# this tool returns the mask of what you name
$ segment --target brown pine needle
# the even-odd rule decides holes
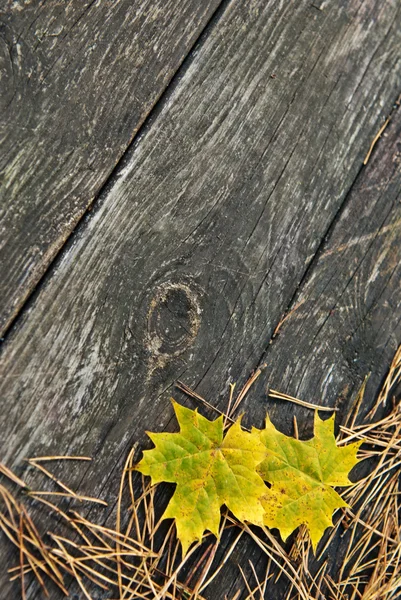
[[[83,583],[82,579],[78,573],[74,566],[72,557],[69,555],[60,542],[57,542],[64,556],[67,563],[69,563],[71,569],[74,575],[74,577],[82,591],[87,599],[88,600],[93,600],[93,598],[91,597]]]
[[[228,561],[235,549],[238,543],[244,534],[244,530],[240,529],[239,533],[229,548],[225,553],[224,557],[221,563],[217,567],[213,574],[209,578],[201,587],[199,591],[203,592],[218,575],[224,567]]]
[[[24,535],[23,528],[23,517],[21,512],[20,514],[20,526],[19,530],[20,542],[20,553],[19,551],[20,559],[20,570],[21,584],[21,588],[22,600],[26,600],[25,582],[24,569],[24,543],[23,539]]]
[[[267,365],[263,364],[253,373],[251,375],[240,392],[237,398],[231,411],[231,415],[234,414],[237,409],[254,383],[256,382],[260,375]]]
[[[107,502],[94,497],[84,496],[74,493],[73,494],[60,492],[46,491],[42,491],[31,490],[26,494],[33,497],[42,496],[54,496],[68,498],[73,499],[80,502],[89,502],[94,503],[105,506],[109,506]]]
[[[28,459],[29,464],[39,470],[55,483],[69,494],[74,497],[76,496],[76,493],[71,489],[63,483],[54,475],[39,463],[40,464],[37,463],[35,459]]]
[[[229,416],[231,412],[231,408],[233,400],[234,393],[235,387],[235,383],[230,383],[230,390],[228,404],[225,416],[224,417],[224,429],[226,429],[229,425]]]
[[[332,408],[314,404],[306,401],[304,401],[286,394],[270,389],[268,395],[271,397],[288,401],[292,402],[301,406],[315,410],[321,411],[334,412],[339,409],[335,407]]]
[[[364,166],[365,165],[367,164],[372,153],[377,142],[388,125],[390,121],[391,118],[389,117],[382,126],[374,138],[371,144],[368,152],[363,162]]]
[[[232,423],[234,423],[234,419],[227,415],[216,407],[214,406],[181,381],[177,381],[176,386],[179,389],[188,396],[193,398],[199,401],[209,408],[225,418]]]
[[[43,462],[56,461],[68,460],[73,461],[92,461],[92,457],[81,456],[63,455],[58,456],[43,456],[35,457],[27,459],[31,463]]]
[[[11,470],[7,468],[4,464],[0,463],[0,473],[2,474],[10,480],[22,488],[28,488],[27,484],[21,479],[14,474]]]

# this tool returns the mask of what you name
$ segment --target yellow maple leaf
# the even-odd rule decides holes
[[[252,429],[254,433],[258,432],[260,438],[268,452],[266,459],[259,465],[258,470],[264,480],[271,484],[271,488],[265,491],[262,501],[265,511],[264,524],[271,528],[278,528],[284,541],[299,525],[304,524],[308,527],[314,551],[326,528],[332,525],[332,514],[336,508],[349,506],[331,486],[351,486],[348,474],[358,461],[357,452],[362,442],[353,443],[342,447],[336,445],[334,434],[334,417],[324,421],[315,412],[314,436],[311,440],[301,441],[287,436],[278,431],[267,416],[265,429],[261,430]]]
[[[210,421],[195,411],[186,408],[173,401],[174,410],[180,427],[180,433],[147,433],[156,447],[143,453],[143,457],[136,468],[144,474],[150,476],[153,484],[164,481],[178,484],[162,518],[174,518],[176,522],[177,534],[181,542],[184,555],[194,541],[202,539],[204,531],[208,530],[218,536],[220,519],[220,507],[225,504],[240,521],[262,525],[264,513],[261,498],[267,490],[263,480],[256,470],[257,465],[266,457],[266,450],[258,435],[254,435],[241,429],[240,418],[223,436],[223,417]]]

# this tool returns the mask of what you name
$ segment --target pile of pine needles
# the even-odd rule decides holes
[[[341,494],[351,507],[335,512],[334,526],[326,535],[315,558],[306,529],[300,527],[287,550],[267,528],[258,528],[240,524],[228,513],[223,514],[222,531],[230,528],[236,531],[234,539],[226,549],[222,560],[215,559],[219,543],[210,535],[191,549],[183,560],[173,524],[159,521],[156,499],[157,486],[152,488],[133,470],[136,448],[129,453],[122,473],[117,503],[113,512],[114,526],[108,527],[93,521],[73,508],[77,505],[106,504],[103,500],[80,495],[55,476],[48,465],[64,461],[87,461],[88,457],[56,456],[29,458],[29,465],[43,474],[56,490],[33,490],[7,467],[0,463],[0,526],[5,536],[17,548],[18,564],[8,570],[11,580],[19,582],[22,600],[26,600],[34,579],[41,588],[44,597],[52,598],[56,586],[66,597],[73,586],[79,586],[83,598],[93,600],[90,590],[121,600],[147,599],[202,600],[209,585],[221,572],[243,536],[250,536],[266,558],[263,573],[252,564],[238,566],[244,580],[243,590],[237,590],[229,599],[264,600],[269,594],[269,588],[284,578],[287,584],[285,600],[319,600],[325,598],[336,600],[395,600],[401,592],[401,538],[399,488],[401,465],[401,406],[393,396],[395,386],[401,381],[401,346],[397,352],[375,406],[361,423],[363,386],[338,437],[339,445],[362,439],[361,457],[371,462],[372,467],[367,475]],[[234,400],[233,384],[225,417],[226,427],[232,421],[231,417],[262,370],[257,370]],[[334,573],[328,559],[332,543],[340,536],[345,544],[345,553]],[[38,502],[56,517],[57,532],[41,532]],[[211,407],[206,401],[183,384],[179,384],[181,390]],[[275,397],[315,408],[311,404],[274,392]],[[293,427],[297,436],[296,420]]]

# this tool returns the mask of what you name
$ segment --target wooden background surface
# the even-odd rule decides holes
[[[134,441],[148,445],[144,431],[175,428],[169,395],[193,405],[173,390],[175,380],[182,379],[220,409],[226,406],[228,382],[244,383],[253,369],[265,362],[268,366],[245,401],[248,421],[260,426],[267,409],[283,431],[290,433],[295,413],[302,433],[307,434],[311,413],[267,398],[268,387],[344,410],[368,371],[367,407],[378,389],[401,338],[401,114],[397,101],[401,92],[401,4],[399,0],[286,1],[268,0],[105,1],[28,3],[17,1],[3,3],[1,25],[3,94],[1,164],[2,170],[1,309],[3,333],[0,428],[2,461],[24,475],[23,458],[37,454],[86,454],[96,459],[88,472],[70,467],[67,480],[104,497],[115,497],[121,464]],[[236,564],[260,557],[252,542],[243,543],[227,566],[224,591],[230,599],[242,584]],[[363,162],[374,137],[389,115],[391,120],[364,167]],[[15,592],[2,568],[0,586],[7,599]],[[224,598],[219,580],[209,592],[209,598]]]

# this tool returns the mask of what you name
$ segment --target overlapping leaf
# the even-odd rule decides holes
[[[163,481],[177,483],[177,488],[164,514],[164,518],[175,518],[178,536],[182,544],[184,555],[192,542],[201,539],[205,530],[209,530],[217,536],[220,522],[220,507],[225,504],[240,521],[246,521],[256,524],[262,524],[264,512],[261,501],[266,487],[261,477],[256,471],[256,466],[266,457],[266,451],[259,437],[242,430],[239,421],[234,424],[223,439],[223,417],[211,422],[198,413],[173,402],[174,409],[180,428],[180,433],[148,433],[156,448],[145,452],[141,461],[136,468],[145,475],[150,475],[153,484]]]
[[[334,417],[324,421],[315,413],[315,437],[304,442],[284,435],[275,428],[268,416],[263,430],[253,429],[251,433],[243,431],[239,420],[223,435],[223,417],[211,422],[197,412],[186,408],[172,401],[180,429],[180,433],[147,433],[156,447],[145,452],[136,469],[151,477],[153,485],[163,481],[178,484],[162,518],[174,518],[184,554],[195,540],[201,540],[206,529],[218,536],[221,506],[225,504],[240,521],[278,528],[284,540],[302,523],[308,527],[314,550],[327,527],[332,526],[332,514],[335,509],[347,505],[332,487],[351,485],[348,474],[357,462],[356,454],[361,442],[342,447],[336,445],[334,434]]]
[[[357,462],[357,451],[362,442],[355,443],[342,447],[336,445],[334,434],[334,417],[324,421],[320,419],[316,411],[314,427],[314,437],[306,441],[300,441],[285,435],[278,431],[267,416],[265,428],[258,432],[261,440],[267,449],[266,459],[259,465],[258,470],[264,480],[271,484],[271,488],[267,489],[262,500],[265,511],[264,524],[272,528],[278,528],[284,540],[301,524],[307,525],[314,549],[321,538],[326,528],[332,525],[332,513],[337,508],[348,505],[331,486],[347,486],[351,485],[348,475]]]

